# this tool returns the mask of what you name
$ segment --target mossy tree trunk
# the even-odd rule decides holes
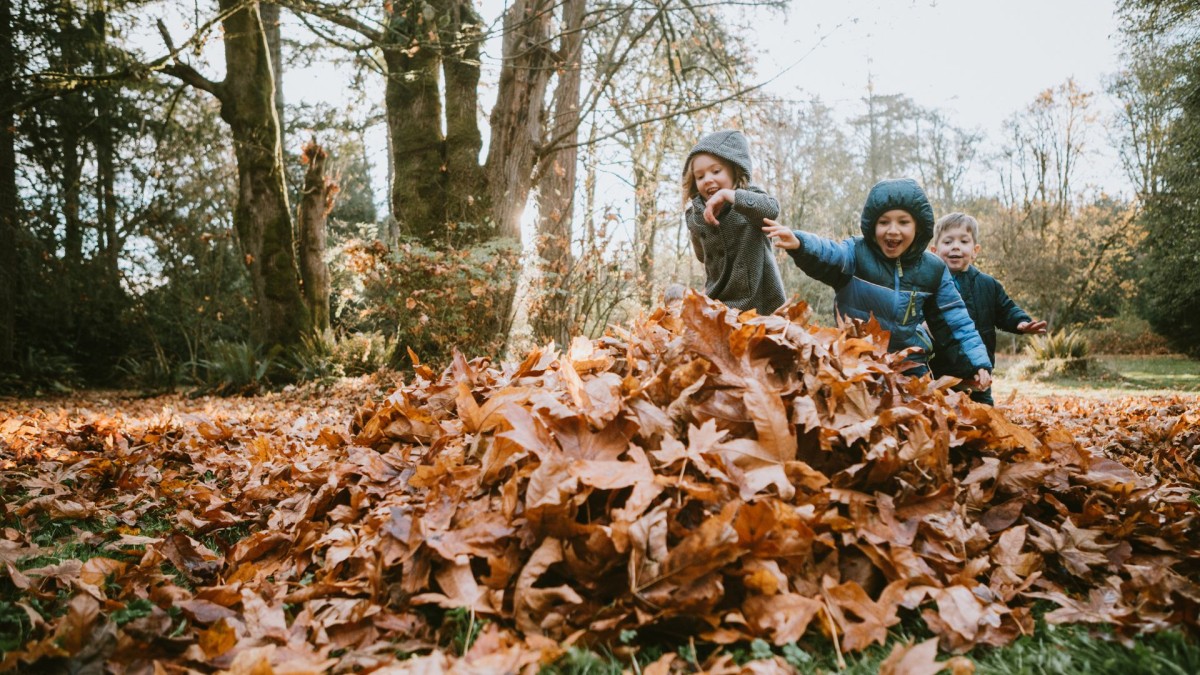
[[[472,231],[462,232],[458,238],[465,243],[490,236],[487,226],[488,214],[487,179],[479,158],[483,143],[478,117],[478,99],[483,20],[477,13],[471,0],[452,0],[447,8],[450,20],[439,36],[443,46],[442,71],[444,78],[446,127],[445,150],[446,184],[446,218],[450,223],[468,224],[474,227]]]
[[[391,144],[393,172],[391,190],[391,209],[402,236],[410,236],[426,242],[439,242],[445,235],[445,172],[443,154],[444,139],[441,129],[442,105],[439,89],[440,59],[434,31],[430,31],[427,3],[416,0],[402,0],[394,4],[382,47],[387,70],[385,101]]]
[[[225,55],[227,75],[221,86],[221,117],[230,125],[238,167],[239,191],[234,222],[249,270],[253,289],[259,339],[267,345],[296,343],[308,325],[307,310],[301,296],[295,256],[292,224],[284,180],[280,125],[275,106],[275,83],[269,48],[256,3],[245,4],[237,0],[219,0],[223,18]]]
[[[209,81],[187,64],[176,62],[165,65],[162,71],[215,96],[221,104],[220,116],[230,127],[238,169],[238,195],[233,221],[252,287],[253,338],[267,345],[288,345],[297,343],[309,326],[308,310],[301,295],[291,215],[284,180],[280,124],[275,102],[275,77],[268,41],[257,3],[238,0],[219,0],[226,66],[226,79],[220,82]]]

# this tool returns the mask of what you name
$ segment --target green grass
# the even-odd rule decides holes
[[[1109,675],[1190,675],[1200,672],[1200,642],[1176,631],[1139,636],[1131,648],[1110,639],[1112,633],[1106,628],[1081,625],[1048,626],[1040,622],[1034,635],[1022,638],[1003,648],[978,647],[965,655],[973,661],[978,675],[1058,675],[1062,673]],[[893,632],[886,644],[873,646],[861,652],[844,656],[845,668],[839,668],[832,644],[823,639],[806,639],[802,645],[790,644],[777,649],[760,640],[727,648],[739,664],[777,654],[803,674],[874,675],[896,644],[911,643],[929,638],[927,630],[909,631],[902,627],[901,631]],[[629,658],[616,657],[609,649],[590,650],[575,646],[557,661],[541,669],[541,675],[615,675],[630,670]],[[639,652],[637,660],[642,667],[656,658],[661,651],[652,647]],[[690,656],[688,645],[677,649],[680,660]],[[939,654],[939,661],[946,661],[950,655]]]
[[[1013,392],[1020,396],[1074,395],[1081,396],[1120,396],[1181,393],[1200,393],[1200,360],[1193,360],[1180,355],[1096,355],[1094,359],[1099,368],[1084,376],[1061,376],[1039,381],[1017,379],[1011,375],[1022,357],[1000,354],[997,359],[996,379],[993,391],[997,402],[1005,400]]]

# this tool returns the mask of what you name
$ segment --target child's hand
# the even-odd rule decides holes
[[[1045,334],[1047,331],[1047,322],[1043,320],[1044,321],[1031,321],[1022,322],[1017,325],[1017,331],[1023,334]]]
[[[972,388],[981,391],[989,389],[992,382],[991,373],[985,369],[981,368],[977,372],[975,377],[971,383]]]
[[[788,250],[798,249],[800,246],[800,242],[798,238],[791,229],[772,220],[764,218],[763,222],[767,224],[761,229],[773,242],[776,247],[782,248]]]
[[[736,196],[733,190],[729,189],[721,189],[716,192],[707,200],[704,214],[704,218],[707,223],[713,226],[719,225],[718,216],[726,202],[731,205],[735,202]]]

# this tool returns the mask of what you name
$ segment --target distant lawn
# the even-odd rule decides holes
[[[1142,395],[1154,393],[1200,393],[1200,361],[1177,355],[1096,355],[1094,359],[1098,367],[1086,376],[1064,376],[1042,381],[1022,380],[1009,376],[1013,369],[1024,357],[1001,354],[997,359],[996,381],[994,391],[997,401],[1001,401],[1015,391],[1020,396],[1074,395],[1099,396]]]

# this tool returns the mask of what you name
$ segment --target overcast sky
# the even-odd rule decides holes
[[[760,69],[762,80],[782,73],[767,89],[780,96],[816,95],[839,110],[850,111],[866,93],[868,77],[879,94],[905,94],[922,106],[941,108],[960,126],[982,129],[990,139],[999,140],[1004,119],[1029,105],[1040,92],[1074,78],[1085,91],[1096,91],[1095,107],[1107,115],[1115,108],[1104,90],[1105,78],[1119,68],[1119,34],[1112,0],[793,0],[784,20],[764,25]],[[1098,154],[1091,166],[1089,179],[1113,191],[1125,187],[1106,136],[1100,134],[1091,141]]]

